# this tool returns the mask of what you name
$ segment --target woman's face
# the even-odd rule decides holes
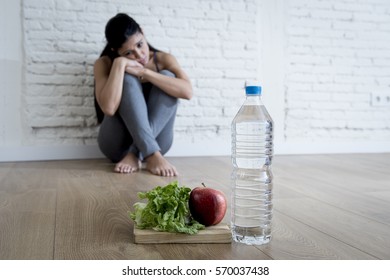
[[[148,63],[149,59],[149,47],[145,38],[143,34],[139,32],[138,32],[133,35],[129,37],[125,43],[118,50],[118,54],[123,57],[125,57],[132,60],[135,60],[145,66]]]

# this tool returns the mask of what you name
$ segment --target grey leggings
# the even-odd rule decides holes
[[[121,101],[118,109],[115,115],[111,117],[106,115],[101,124],[98,137],[99,148],[105,156],[114,162],[117,162],[124,158],[129,152],[133,153],[141,160],[157,151],[165,154],[171,146],[173,141],[173,130],[178,102],[177,98],[168,95],[156,86],[152,86],[150,93],[144,93],[140,81],[135,77],[126,73],[124,79],[123,89]],[[161,70],[160,74],[173,77],[176,75],[167,70]]]

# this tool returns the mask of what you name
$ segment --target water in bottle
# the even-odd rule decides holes
[[[272,176],[271,167],[273,152],[273,122],[261,100],[261,86],[256,82],[246,84],[246,100],[235,117],[232,123],[232,161],[233,165],[232,180],[231,215],[231,226],[233,241],[249,244],[259,245],[269,243],[271,236],[272,202]]]

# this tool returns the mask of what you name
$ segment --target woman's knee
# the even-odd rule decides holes
[[[130,74],[126,73],[125,72],[124,79],[124,80],[123,84],[124,88],[135,89],[140,89],[142,88],[140,80],[136,77]]]
[[[121,100],[121,104],[124,102],[137,102],[137,99],[138,101],[140,97],[143,97],[143,92],[141,83],[138,78],[134,76],[127,73],[126,72],[124,76],[123,87],[122,96]]]

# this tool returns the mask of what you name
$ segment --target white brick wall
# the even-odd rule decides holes
[[[243,100],[243,80],[258,76],[263,80],[266,101],[276,120],[277,145],[275,150],[289,153],[300,152],[390,151],[390,107],[372,107],[371,92],[390,90],[390,0],[227,0],[158,0],[16,0],[2,5],[1,13],[0,66],[0,161],[10,159],[42,159],[78,156],[85,148],[87,155],[94,154],[96,146],[90,149],[84,145],[96,145],[97,130],[93,102],[93,86],[92,66],[104,45],[104,27],[107,20],[118,12],[129,12],[142,26],[151,44],[160,49],[174,54],[192,79],[195,95],[191,101],[182,101],[177,117],[174,151],[178,146],[179,154],[213,153],[212,148],[229,154],[230,123]],[[6,148],[13,145],[17,146],[14,150]],[[14,19],[21,13],[21,20]],[[22,39],[22,46],[16,46]]]
[[[382,89],[390,91],[390,1],[354,0],[335,0],[331,1],[311,0],[289,0],[286,11],[287,15],[286,20],[286,113],[285,136],[287,140],[324,141],[356,140],[390,141],[390,107],[373,107],[371,103],[371,92]]]
[[[27,141],[31,144],[60,143],[75,144],[94,144],[97,132],[93,100],[93,64],[104,47],[104,28],[107,20],[118,12],[126,12],[135,18],[143,28],[148,41],[155,47],[175,55],[192,80],[194,89],[194,98],[190,101],[181,101],[175,128],[176,132],[175,139],[192,141],[225,136],[229,133],[230,122],[243,99],[243,81],[247,78],[255,78],[258,64],[257,50],[258,46],[258,36],[256,36],[256,0],[223,1],[211,0],[192,0],[188,1],[174,0],[155,1],[151,0],[116,1],[34,0],[24,0],[23,5],[24,46],[26,59],[25,76],[25,88],[23,98],[26,108],[24,117],[31,131]],[[232,99],[233,94],[238,98]]]

